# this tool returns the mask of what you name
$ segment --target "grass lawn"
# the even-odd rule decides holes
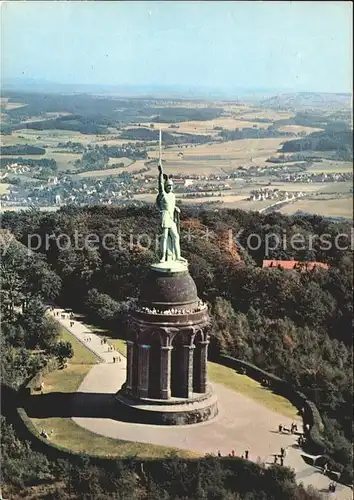
[[[176,453],[180,456],[186,458],[200,456],[199,454],[173,448],[134,442],[117,440],[98,435],[87,430],[77,425],[69,418],[48,418],[46,419],[32,419],[32,421],[40,431],[44,428],[47,432],[52,431],[54,432],[48,436],[50,441],[60,446],[79,452],[86,452],[97,455],[103,456],[130,457],[135,455],[141,457],[166,457],[172,452]]]
[[[134,455],[141,457],[167,457],[172,451],[185,458],[199,456],[192,452],[166,447],[133,442],[116,440],[95,434],[79,426],[71,418],[31,418],[40,433],[43,428],[48,432],[52,431],[49,438],[51,442],[68,449],[80,452],[85,452],[102,456],[130,457]],[[75,392],[93,365],[98,362],[97,357],[64,328],[62,326],[60,334],[61,339],[72,343],[74,351],[74,356],[68,363],[67,369],[52,371],[43,378],[44,386],[44,393],[55,392]],[[119,339],[111,339],[106,331],[102,330],[102,336],[106,335],[110,342],[124,354],[125,342]]]
[[[262,385],[249,377],[238,373],[232,369],[212,362],[208,362],[208,374],[210,381],[222,384],[254,400],[271,410],[290,418],[297,419],[297,409],[285,398],[272,392],[272,391],[261,386]]]
[[[47,375],[43,377],[44,387],[44,393],[57,392],[75,392],[82,382],[86,375],[92,367],[92,363],[90,364],[76,364],[68,363],[67,368],[63,369],[56,370],[47,374]]]
[[[44,393],[59,391],[57,392],[75,392],[93,365],[99,362],[99,358],[82,344],[70,333],[63,327],[61,325],[60,336],[60,340],[71,342],[74,352],[73,358],[69,359],[67,363],[67,368],[53,371],[43,377],[44,387]]]

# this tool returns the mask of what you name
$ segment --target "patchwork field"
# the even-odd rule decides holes
[[[241,120],[237,118],[229,117],[223,117],[212,120],[204,121],[194,121],[178,122],[178,129],[170,128],[170,123],[153,123],[156,129],[160,128],[167,132],[174,132],[194,134],[209,135],[213,136],[218,134],[219,130],[215,130],[215,127],[221,127],[230,130],[246,128],[268,128],[271,123],[259,123],[251,121]]]
[[[204,166],[210,167],[204,162],[210,162],[212,159],[214,166],[216,163],[216,156],[220,162],[219,167],[227,173],[232,172],[238,167],[263,166],[269,165],[265,162],[269,157],[274,155],[284,140],[284,138],[264,138],[262,139],[245,139],[220,143],[216,143],[201,145],[195,147],[190,145],[181,149],[176,146],[163,150],[163,158],[166,162],[166,168],[172,167],[176,168],[178,164],[180,167],[187,166],[190,168],[190,162],[193,162],[193,168],[200,170]],[[148,155],[152,158],[158,158],[158,151],[151,151]],[[183,157],[178,156],[182,151]]]
[[[332,193],[330,194],[336,193],[340,194],[351,193],[353,192],[353,185],[349,180],[348,182],[330,183],[323,186],[319,191],[319,193]]]
[[[122,157],[120,158],[109,158],[109,160],[108,164],[111,165],[119,163],[123,163],[125,167],[126,167],[134,163],[134,160],[131,159],[126,157]]]
[[[230,174],[234,172],[240,167],[249,168],[253,166],[264,167],[277,166],[280,170],[285,165],[266,163],[267,158],[280,155],[278,151],[287,138],[269,138],[265,139],[247,139],[224,142],[214,142],[202,145],[186,144],[178,146],[163,147],[164,172],[174,176],[193,174],[202,176]],[[350,183],[289,183],[275,182],[267,173],[248,182],[237,180],[228,180],[231,190],[222,192],[222,196],[201,196],[188,198],[176,196],[183,204],[212,203],[216,206],[249,210],[262,210],[274,204],[276,200],[250,201],[246,200],[252,189],[268,186],[289,192],[302,191],[310,196],[285,206],[280,210],[285,213],[292,213],[301,210],[317,213],[346,214],[350,211]],[[210,135],[215,139],[219,132],[215,127],[231,130],[248,127],[255,128],[268,128],[274,121],[293,117],[296,113],[254,107],[225,102],[187,101],[167,106],[192,108],[222,107],[226,115],[213,120],[197,121],[186,121],[174,124],[179,128],[169,128],[170,123],[154,123],[155,129],[161,128],[165,132]],[[112,128],[107,135],[89,135],[63,130],[46,130],[42,131],[26,129],[19,130],[8,136],[2,136],[3,145],[28,144],[45,147],[47,152],[44,156],[31,155],[22,155],[27,158],[52,158],[56,160],[59,171],[71,170],[75,175],[74,161],[81,158],[81,154],[56,152],[58,142],[78,142],[84,145],[114,145],[119,146],[125,143],[135,143],[136,141],[117,138],[122,129],[137,126],[130,124],[118,129]],[[145,167],[145,160],[134,161],[127,158],[110,158],[109,166],[124,162],[124,168],[110,168],[106,170],[95,170],[79,174],[80,178],[99,178],[118,175],[124,171],[134,173]],[[329,159],[314,163],[309,170],[314,173],[351,172],[353,167],[352,162],[342,162]],[[283,125],[280,130],[303,135],[322,130],[320,128],[291,125]],[[158,155],[157,143],[147,144],[148,158],[157,160]],[[134,199],[155,203],[156,193],[148,194],[134,195]],[[150,164],[148,172],[136,174],[136,178],[142,178],[157,174],[156,164]],[[312,156],[321,156],[322,152],[302,151]],[[64,113],[53,113],[52,117],[68,114]],[[336,192],[342,198],[333,200]],[[258,120],[269,120],[264,123]],[[1,102],[5,107],[7,102]],[[330,151],[327,158],[331,157]]]
[[[290,112],[286,111],[280,111],[269,109],[245,109],[244,112],[241,112],[240,117],[251,121],[257,119],[266,119],[274,121],[284,119],[288,119],[294,117],[295,113]]]
[[[330,183],[328,184],[320,182],[316,183],[299,183],[283,182],[285,183],[279,182],[272,182],[270,187],[273,189],[278,188],[279,190],[291,192],[297,191],[301,191],[307,193],[313,193],[325,188],[329,186],[335,185],[335,183]]]
[[[79,142],[86,145],[88,144],[95,143],[100,136],[92,134],[81,134],[80,132],[76,132],[65,130],[43,130],[21,129],[14,132],[9,136],[2,136],[3,145],[26,144],[26,143],[38,146],[56,146],[58,142],[65,142],[70,141],[75,142]]]
[[[302,199],[281,208],[280,212],[284,214],[290,215],[300,211],[332,217],[338,217],[353,218],[353,197],[335,199],[319,200]]]
[[[322,173],[320,172],[330,173],[353,172],[353,163],[349,162],[334,160],[324,160],[321,162],[316,162],[310,166],[309,171],[315,173]]]

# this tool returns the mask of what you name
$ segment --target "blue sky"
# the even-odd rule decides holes
[[[2,69],[2,78],[26,77],[62,83],[77,83],[131,85],[157,85],[229,89],[236,88],[289,89],[299,91],[352,92],[352,3],[347,1],[321,2],[212,2],[175,1],[161,2],[33,2],[2,2]]]

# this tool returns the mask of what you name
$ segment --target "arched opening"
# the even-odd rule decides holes
[[[150,344],[150,349],[149,372],[149,377],[148,394],[150,398],[159,399],[160,395],[161,355],[161,341],[160,336],[157,332],[152,334]]]
[[[133,352],[132,359],[133,359],[132,364],[133,362],[132,373],[132,391],[133,395],[137,396],[138,394],[138,378],[139,374],[138,373],[139,369],[139,365],[138,361],[139,357],[139,348],[137,342],[135,341],[132,348]]]
[[[193,392],[198,393],[200,392],[201,384],[201,345],[200,343],[203,339],[202,331],[200,329],[195,336],[194,343],[195,345],[193,363]]]
[[[172,342],[171,363],[171,397],[183,397],[183,388],[182,384],[183,376],[184,363],[183,356],[183,347],[180,335],[176,335]]]

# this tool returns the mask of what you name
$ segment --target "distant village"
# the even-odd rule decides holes
[[[40,167],[26,165],[16,162],[8,164],[4,167],[0,178],[0,182],[8,182],[9,176],[16,181],[10,184],[8,192],[0,196],[2,206],[59,206],[67,204],[95,204],[99,203],[116,204],[123,204],[133,201],[136,195],[153,194],[157,192],[156,179],[156,174],[149,175],[151,162],[147,161],[146,166],[140,172],[128,173],[123,170],[118,175],[106,177],[82,177],[62,173],[50,176],[45,180],[32,178],[40,171]],[[269,166],[265,167],[254,166],[248,167],[239,167],[233,172],[229,174],[215,174],[205,175],[176,173],[173,179],[177,196],[184,198],[221,197],[232,189],[232,181],[236,179],[252,184],[255,178],[270,177],[276,182],[305,184],[310,183],[351,181],[353,177],[353,172],[341,173],[317,173],[304,170],[304,166],[300,165],[273,167]],[[304,196],[303,190],[289,192],[285,190],[273,189],[269,186],[250,190],[249,196],[245,195],[249,201],[262,201],[266,200],[287,201]]]

